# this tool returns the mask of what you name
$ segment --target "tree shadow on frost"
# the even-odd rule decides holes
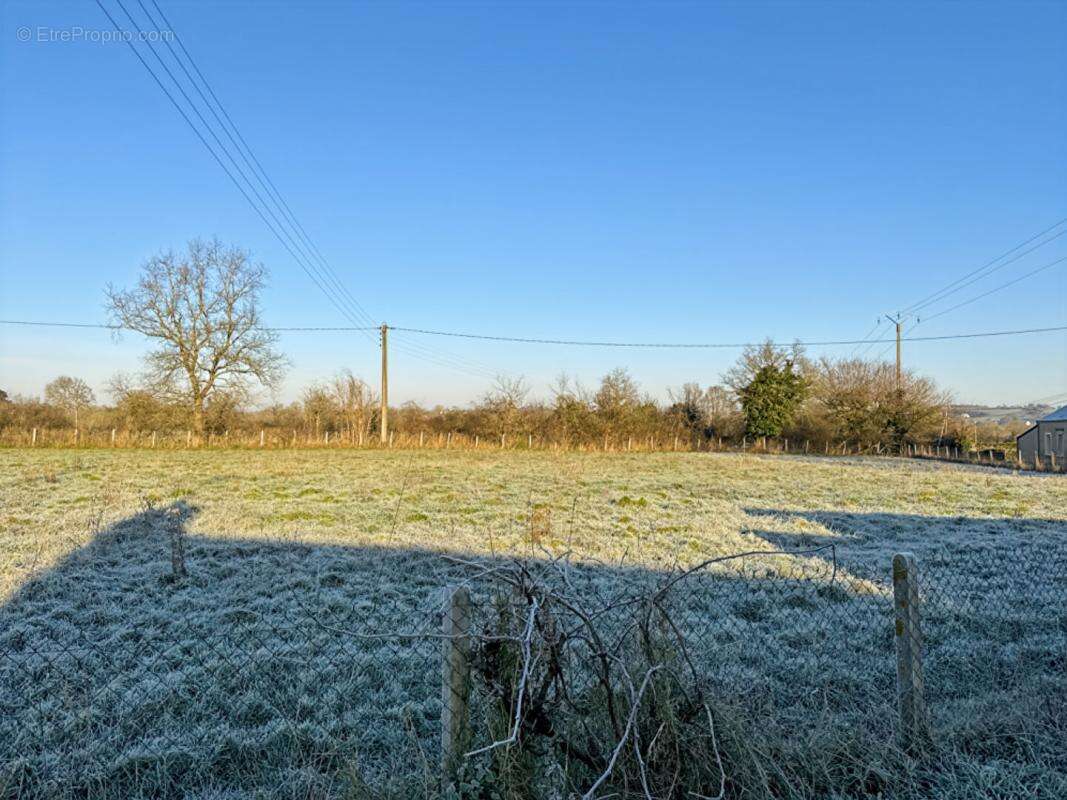
[[[171,535],[196,517],[196,507],[178,503],[126,517],[26,584],[0,609],[0,797],[144,797],[339,796],[350,789],[354,770],[374,783],[405,779],[416,785],[436,774],[442,645],[433,638],[375,636],[437,631],[444,587],[470,578],[470,570],[429,549],[328,545],[289,540],[183,535],[188,576],[171,575]],[[669,600],[697,662],[716,691],[767,712],[772,708],[798,726],[811,719],[832,727],[837,709],[862,705],[883,711],[893,692],[888,587],[853,579],[839,558],[830,569],[824,551],[777,557],[757,557],[690,581]],[[664,574],[637,567],[586,566],[577,570],[578,583],[595,593],[661,580]],[[791,543],[772,531],[752,532],[777,547]],[[871,716],[868,725],[886,726],[883,714]]]

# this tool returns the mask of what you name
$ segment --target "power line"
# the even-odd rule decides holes
[[[313,259],[316,255],[325,275],[336,289],[343,295],[359,320],[369,325],[374,321],[340,280],[330,264],[322,255],[266,172],[199,67],[164,13],[156,0],[150,1],[167,27],[173,33],[182,53],[214,101],[213,106],[170,42],[170,37],[162,37],[171,55],[242,159],[250,172],[282,214],[304,246],[304,254]],[[137,0],[140,7],[153,26],[161,28],[141,0]],[[218,115],[215,105],[222,114],[226,122]],[[373,342],[373,337],[367,336]]]
[[[885,320],[880,317],[875,323],[873,327],[863,336],[863,341],[869,341],[883,325]],[[851,357],[856,357],[860,346],[856,345],[851,352]],[[871,346],[869,345],[863,350],[866,351]]]
[[[260,162],[205,76],[194,60],[156,0],[150,0],[165,25],[174,33],[180,49],[226,121],[221,118],[171,45],[168,38],[163,38],[172,55],[246,165],[304,245],[309,259],[316,257],[328,284],[332,286],[352,313],[346,316],[352,321],[374,327],[372,317],[348,289],[332,265],[306,230]],[[440,349],[412,343],[394,342],[394,348],[415,358],[477,376],[495,375],[500,372],[487,365]],[[143,0],[137,1],[152,25],[159,29],[159,25],[145,6]],[[362,334],[374,343],[375,338],[366,333]]]
[[[922,321],[926,322],[936,318],[977,301],[1020,282],[1037,274],[1053,267],[1067,260],[1067,255],[1037,268],[1014,279],[966,300],[944,309],[933,315],[927,317]]]
[[[490,341],[568,346],[647,349],[733,349],[762,346],[768,342],[682,343],[670,342],[622,342],[533,338],[475,334],[393,326],[389,326],[389,330],[428,335]],[[938,335],[902,338],[906,342],[941,341],[1056,332],[1067,331],[1067,325],[1036,328]],[[8,325],[71,328],[89,328],[115,330],[130,330],[123,326],[95,323],[87,323],[17,320],[0,320],[0,324]],[[895,338],[868,340],[799,340],[783,343],[769,342],[773,346],[801,346],[805,347],[895,343]],[[340,333],[364,331],[373,329],[359,326],[287,326],[266,328],[273,332]]]
[[[1054,230],[1067,222],[1065,217],[1049,227],[984,264],[980,267],[964,275],[937,291],[925,297],[902,310],[902,313],[914,312],[944,298],[1008,265],[1061,236],[1067,233],[1067,229],[1061,231],[1011,259],[985,272],[990,267],[1024,247]]]
[[[895,337],[888,346],[879,352],[875,359],[879,361],[891,350],[896,343]],[[902,334],[901,334],[900,342],[909,341],[914,341],[905,337],[920,324],[917,320]],[[880,342],[871,342],[875,344]]]
[[[274,227],[260,208],[251,198],[245,189],[228,168],[168,89],[159,76],[152,68],[132,43],[132,37],[123,36],[124,31],[100,0],[94,1],[107,17],[117,32],[137,58],[206,149],[260,218],[307,275],[345,317],[349,318],[345,311],[325,288],[315,274],[309,270],[279,232]]]
[[[712,349],[716,348],[731,349],[762,346],[768,342],[690,343],[656,342],[621,342],[532,338],[475,334],[389,326],[396,330],[431,335],[493,341],[588,347],[668,349]],[[910,342],[937,341],[1063,331],[1067,330],[1066,325],[1040,328],[916,337],[901,339]],[[798,340],[790,342],[769,342],[772,346],[790,347],[795,345],[805,347],[855,345],[870,342],[874,344],[895,343],[896,338],[868,340]]]
[[[1047,228],[938,290],[898,312],[896,318],[898,322],[905,317],[913,316],[917,319],[908,329],[904,335],[912,331],[921,324],[970,304],[1004,289],[1054,266],[1066,259],[1059,259],[969,299],[920,319],[915,312],[934,304],[991,275],[995,272],[1018,261],[1043,246],[1066,234],[1067,227],[1021,252],[1016,252],[1067,223],[1067,218],[1063,218]],[[880,360],[892,347],[886,347],[875,358]],[[866,353],[875,342],[871,342],[860,353]],[[916,341],[920,339],[911,339],[907,341]]]
[[[238,189],[255,212],[307,275],[344,318],[354,323],[352,329],[376,330],[378,326],[368,325],[373,320],[355,297],[350,293],[297,218],[257,158],[156,1],[152,0],[153,5],[178,42],[180,49],[244,147],[247,157],[166,37],[163,38],[172,57],[233,146],[255,180],[263,190],[261,194],[194,102],[179,80],[169,68],[148,39],[147,46],[205,129],[259,202],[255,202],[223,161],[161,79],[132,43],[132,37],[123,37],[131,50],[219,165]],[[398,349],[416,358],[481,376],[493,370],[463,357],[419,345],[401,344]],[[120,34],[122,29],[100,0],[94,0]],[[121,0],[115,1],[136,29],[141,28]],[[142,1],[137,2],[151,24],[159,30],[158,24]],[[267,194],[278,210],[277,214],[262,194]],[[267,219],[263,209],[269,214],[274,224]]]
[[[102,323],[91,323],[9,320],[0,320],[0,324],[26,326],[99,329],[116,330],[134,330],[125,326]],[[327,326],[298,326],[296,327],[265,327],[265,330],[276,332],[348,332],[378,330],[378,326],[368,327],[338,326],[333,327]]]

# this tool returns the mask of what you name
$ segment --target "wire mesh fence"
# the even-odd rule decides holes
[[[431,552],[361,551],[256,542],[190,542],[195,568],[181,580],[159,572],[142,539],[121,531],[26,585],[0,611],[0,797],[341,797],[367,785],[398,796],[436,793],[451,779],[460,787],[520,781],[532,796],[684,796],[686,791],[709,797],[891,793],[900,721],[893,573],[887,559],[842,561],[835,547],[737,554],[685,569],[656,569],[549,557],[459,559]],[[1006,563],[979,549],[935,550],[917,561],[926,705],[933,747],[959,747],[1067,781],[1067,548],[1036,541]],[[448,589],[465,589],[470,607],[456,626]],[[232,563],[243,559],[254,566],[235,575]]]

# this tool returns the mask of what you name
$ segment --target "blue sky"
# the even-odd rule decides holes
[[[1067,215],[1067,4],[1057,3],[201,3],[158,1],[292,209],[352,292],[375,319],[403,326],[522,336],[657,341],[727,341],[860,338],[881,314],[906,307]],[[5,3],[0,43],[0,319],[99,321],[106,284],[130,285],[146,257],[199,235],[241,244],[272,271],[265,316],[277,326],[347,324],[243,200],[124,43],[41,41],[71,30],[109,30],[95,2]],[[970,402],[1015,402],[1067,392],[1067,334],[905,345],[905,361]],[[614,351],[446,340],[396,333],[395,342],[435,347],[493,370],[525,375],[537,396],[562,369],[588,382],[622,364],[657,398],[684,381],[716,382],[737,351]],[[0,388],[35,394],[57,373],[81,375],[98,389],[115,370],[135,371],[144,342],[102,331],[0,328]],[[1067,268],[1063,265],[916,328],[915,336],[1067,324]],[[290,334],[281,342],[293,365],[279,398],[294,399],[304,384],[346,367],[373,379],[379,354],[373,343],[355,334]],[[462,404],[482,394],[489,381],[418,359],[398,348],[392,355],[391,399]],[[1067,254],[1066,235],[927,310],[933,313]],[[814,349],[812,354],[847,355],[852,347]],[[137,0],[123,1],[142,20]]]

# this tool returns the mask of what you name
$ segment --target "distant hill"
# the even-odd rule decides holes
[[[1031,422],[1052,412],[1056,408],[1043,404],[1033,404],[1017,406],[998,406],[966,405],[953,405],[951,408],[954,413],[961,416],[965,414],[971,418],[980,421],[996,422],[1000,424],[1009,424],[1015,422]]]

